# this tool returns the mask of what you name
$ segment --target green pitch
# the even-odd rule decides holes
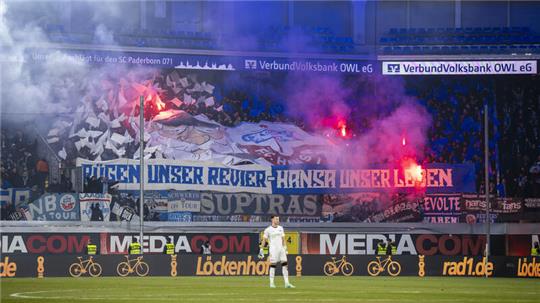
[[[95,302],[103,303],[110,302],[211,302],[248,302],[252,303],[269,302],[437,302],[538,302],[540,295],[540,283],[539,279],[470,278],[435,278],[399,277],[395,278],[383,277],[292,277],[291,282],[298,288],[294,289],[284,289],[282,277],[276,277],[277,289],[269,289],[267,277],[189,277],[167,278],[163,277],[125,278],[106,277],[104,278],[89,278],[1,279],[1,302],[72,302],[76,301],[88,303]]]

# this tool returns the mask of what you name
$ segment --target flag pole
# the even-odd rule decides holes
[[[144,156],[144,97],[140,95],[140,126],[139,124],[140,130],[140,172],[140,190],[139,209],[140,225],[139,242],[141,245],[141,251],[142,253],[143,233],[143,223],[144,217],[143,219],[144,196]]]
[[[490,197],[489,174],[489,142],[488,119],[488,106],[486,103],[484,106],[484,139],[485,143],[484,148],[485,158],[484,156],[485,164],[485,190],[486,212],[486,235],[485,258],[485,277],[488,278],[488,260],[490,252],[489,250],[490,246]]]

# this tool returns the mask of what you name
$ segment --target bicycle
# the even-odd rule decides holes
[[[69,268],[69,272],[72,277],[79,277],[83,274],[88,272],[90,276],[95,277],[96,277],[100,276],[102,272],[102,268],[100,264],[99,264],[93,260],[93,257],[89,257],[89,259],[83,261],[81,257],[77,257],[79,261],[79,263],[75,263],[71,264]]]
[[[129,256],[125,255],[126,261],[119,263],[117,267],[117,271],[118,275],[124,277],[134,272],[139,276],[145,276],[149,273],[149,268],[148,264],[142,261],[143,257],[141,256],[140,256],[135,259],[129,259]],[[134,265],[132,266],[130,264],[135,261]]]
[[[386,269],[389,275],[392,276],[396,276],[400,274],[401,270],[401,265],[396,261],[392,261],[391,256],[389,256],[385,260],[381,261],[381,257],[378,256],[376,257],[377,261],[372,261],[368,263],[367,268],[368,273],[372,276],[377,276]]]
[[[354,272],[354,268],[352,264],[350,262],[346,261],[346,256],[343,256],[341,259],[336,261],[336,257],[332,257],[332,261],[330,261],[326,262],[323,269],[325,274],[328,276],[332,276],[340,272],[340,270],[342,274],[346,276],[350,276]]]

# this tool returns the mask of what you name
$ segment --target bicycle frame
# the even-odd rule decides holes
[[[93,257],[91,257],[88,259],[83,261],[82,258],[83,257],[76,257],[79,259],[79,263],[81,267],[85,272],[89,266],[89,265],[94,263],[93,261]]]
[[[378,263],[381,270],[384,270],[391,261],[392,261],[390,256],[385,259],[381,261],[380,258],[382,257],[376,257]]]
[[[332,257],[332,261],[337,270],[341,270],[341,268],[346,261],[345,257],[344,255],[341,259],[336,261],[335,257]]]
[[[126,258],[126,262],[128,265],[130,272],[134,270],[137,265],[141,262],[142,257],[140,257],[140,256],[135,259],[129,259],[129,256],[126,255],[125,258]],[[132,263],[134,263],[133,265],[132,267]]]

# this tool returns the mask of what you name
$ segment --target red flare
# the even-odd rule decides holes
[[[404,136],[402,139],[402,145],[405,146],[406,144],[406,140]]]
[[[420,182],[422,182],[423,178],[423,171],[421,165],[419,165],[413,164],[410,170],[411,174],[415,181]]]
[[[414,181],[418,183],[422,183],[424,179],[424,174],[425,174],[424,170],[420,164],[417,164],[415,160],[411,158],[405,158],[401,160],[401,166],[403,167],[405,174],[411,177]]]
[[[342,137],[347,137],[348,134],[347,129],[346,121],[342,120],[341,119],[338,123],[338,127],[339,133]]]
[[[342,137],[346,137],[347,135],[346,125],[342,125],[341,130],[341,135]]]

